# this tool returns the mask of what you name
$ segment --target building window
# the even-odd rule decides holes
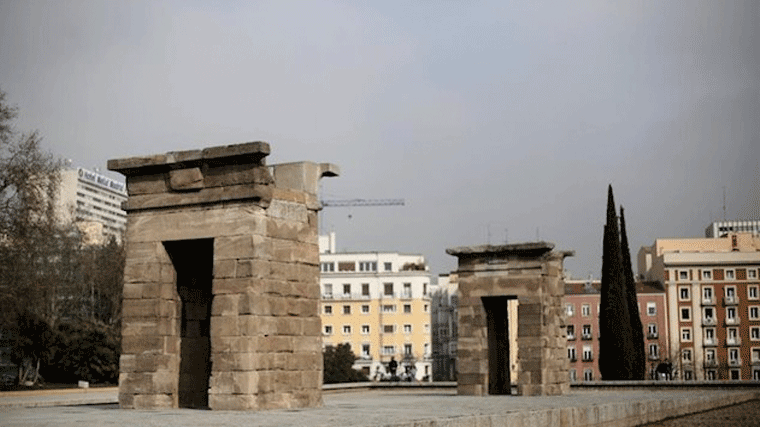
[[[403,308],[403,312],[407,314],[412,312],[411,304],[404,304]]]
[[[372,272],[377,271],[377,263],[375,262],[359,262],[359,271],[362,272]]]
[[[683,286],[679,288],[679,300],[683,301],[687,301],[690,300],[690,291],[689,287]]]
[[[343,325],[343,334],[351,334],[351,325]]]
[[[735,274],[734,270],[730,270],[728,269],[726,270],[725,271],[725,279],[728,280],[734,280],[735,276]]]
[[[730,345],[737,345],[741,343],[739,341],[738,328],[733,327],[731,328],[727,328],[727,344]]]
[[[716,380],[717,376],[717,374],[715,370],[713,369],[708,369],[710,370],[706,370],[705,375],[707,380]]]
[[[739,349],[735,348],[730,348],[728,352],[729,364],[730,365],[734,366],[740,364]]]
[[[705,280],[711,280],[712,278],[712,271],[710,270],[702,270],[702,279]]]
[[[727,307],[726,310],[726,323],[729,324],[735,324],[739,323],[736,311],[736,307]]]
[[[392,271],[392,263],[390,262],[385,262],[384,265],[384,270],[387,271]]]
[[[324,334],[327,335],[332,335],[333,331],[332,325],[325,325],[324,328]]]
[[[747,278],[750,279],[756,279],[757,277],[757,270],[755,269],[748,269],[747,272]]]
[[[361,308],[361,312],[364,314],[368,314],[370,311],[370,306],[368,305],[362,305]]]
[[[684,270],[680,270],[679,273],[679,280],[688,280],[688,271]]]
[[[570,382],[577,382],[577,374],[575,369],[571,369],[567,372],[569,372],[569,378]]]
[[[715,363],[716,361],[716,356],[715,349],[709,349],[705,350],[705,361],[708,363]]]
[[[402,298],[411,298],[412,296],[411,283],[403,283],[403,289]]]
[[[350,315],[351,313],[351,306],[349,305],[343,305],[343,314],[346,315]]]
[[[656,339],[658,336],[657,324],[655,323],[649,323],[648,326],[648,335],[647,335],[649,339]]]
[[[329,298],[333,297],[332,296],[332,284],[324,284],[323,286],[324,288],[324,292],[323,290],[324,297]]]
[[[593,381],[594,377],[594,373],[592,369],[585,369],[584,372],[584,381]]]
[[[754,285],[750,286],[748,286],[748,299],[755,300],[759,299],[758,298],[758,286]],[[752,271],[754,270],[749,270]]]
[[[681,328],[681,342],[691,342],[692,340],[691,336],[692,336],[691,332],[692,332],[691,328],[686,327],[688,328]]]
[[[681,359],[683,363],[691,363],[693,358],[691,349],[682,349]]]
[[[403,329],[405,334],[409,334],[412,333],[412,325],[410,324],[404,324]]]
[[[370,293],[369,283],[363,283],[361,286],[362,292],[362,296],[367,297],[369,297]]]
[[[588,304],[583,304],[582,307],[582,313],[581,313],[583,317],[589,317],[590,315],[590,305]]]
[[[691,309],[688,307],[681,307],[680,310],[680,320],[683,321],[690,321],[691,319]]]
[[[591,346],[583,346],[583,361],[593,361],[593,351]]]
[[[335,266],[333,262],[325,262],[321,263],[321,271],[324,272],[328,273],[329,272],[334,272],[334,270]]]
[[[386,333],[394,333],[395,331],[395,325],[383,325],[383,332]]]
[[[705,307],[703,310],[703,315],[704,319],[708,324],[714,322],[715,315],[715,311],[713,307]]]
[[[647,315],[650,316],[654,316],[657,314],[656,303],[654,302],[647,302]]]
[[[756,381],[760,381],[760,368],[757,367],[753,367],[752,372],[752,379]]]
[[[649,344],[649,358],[653,360],[655,360],[659,359],[659,348],[658,344]]]
[[[751,360],[753,363],[758,362],[760,362],[760,347],[752,347],[751,350]]]
[[[332,305],[326,305],[323,307],[323,311],[325,315],[331,315],[332,313]]]
[[[386,304],[382,306],[382,311],[385,313],[395,313],[396,311],[396,305],[388,304]]]
[[[592,338],[592,328],[590,324],[584,324],[582,327],[582,339],[587,340],[593,339]]]
[[[384,283],[384,296],[393,296],[393,283]]]
[[[760,306],[749,306],[748,309],[749,319],[752,320],[760,320]]]
[[[574,305],[572,304],[566,304],[566,315],[569,317],[573,317],[574,315]]]
[[[349,284],[343,284],[343,295],[346,296],[350,296],[351,292],[351,285]]]
[[[404,355],[410,356],[411,354],[412,356],[412,344],[408,343],[404,344]]]
[[[363,344],[362,347],[362,356],[365,358],[369,358],[370,356],[370,344]]]
[[[370,325],[366,325],[366,324],[361,326],[361,330],[362,334],[369,334],[370,332]]]
[[[568,359],[572,362],[573,362],[577,361],[576,348],[574,347],[568,347],[567,350],[568,355]]]
[[[707,286],[702,288],[702,298],[704,303],[712,303],[714,300],[714,294],[713,289],[711,286]]]
[[[752,326],[751,328],[750,326],[750,336],[751,340],[756,341],[760,341],[760,327],[756,326]]]
[[[396,352],[395,346],[391,345],[384,345],[383,348],[383,355],[394,355]]]
[[[684,370],[684,375],[683,373],[684,380],[691,380],[694,378],[693,375],[693,371],[689,370]]]
[[[735,298],[736,296],[736,290],[735,286],[729,286],[725,287],[725,296],[728,298]]]
[[[429,312],[429,304],[424,304],[423,309],[424,312],[427,313]]]
[[[575,334],[574,325],[567,325],[567,338],[568,340],[572,340],[575,339]]]

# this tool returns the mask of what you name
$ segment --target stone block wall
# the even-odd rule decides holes
[[[447,253],[458,257],[459,292],[457,366],[458,394],[469,395],[510,394],[512,386],[516,386],[518,395],[560,395],[569,392],[568,367],[564,315],[561,302],[564,295],[563,259],[572,252],[552,252],[553,244],[542,242],[508,245],[488,245],[448,249]],[[508,322],[508,328],[517,328],[517,341],[495,348],[494,335],[499,335],[498,341],[509,339],[505,331],[498,330]],[[499,353],[517,351],[516,373],[509,364],[510,357]],[[508,315],[513,304],[517,305],[517,316]],[[495,388],[494,381],[499,381],[500,385]]]
[[[197,407],[226,410],[310,407],[321,405],[322,364],[321,325],[319,314],[319,266],[317,236],[317,182],[320,177],[336,175],[335,166],[306,163],[288,164],[298,175],[282,173],[288,180],[279,186],[272,173],[278,169],[263,162],[270,149],[267,143],[252,143],[109,161],[109,169],[126,174],[129,198],[124,207],[128,213],[123,310],[122,348],[118,399],[123,408],[158,408]]]

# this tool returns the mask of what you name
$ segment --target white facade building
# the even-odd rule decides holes
[[[324,345],[350,344],[354,354],[358,356],[354,368],[363,372],[375,381],[388,377],[388,364],[393,357],[398,363],[398,375],[403,378],[412,373],[417,381],[432,380],[430,275],[424,256],[415,254],[411,255],[392,252],[363,252],[335,253],[335,236],[332,232],[329,236],[320,236],[321,292],[321,313]]]
[[[760,235],[760,220],[737,220],[733,221],[720,221],[711,223],[705,230],[705,237],[711,237],[716,238],[721,237],[725,237],[730,233],[749,233],[756,236]]]
[[[95,240],[106,240],[112,236],[120,241],[126,227],[126,214],[121,208],[121,203],[127,200],[126,186],[124,182],[117,181],[83,168],[70,168],[62,171],[58,201],[59,215],[63,221],[77,223],[90,241]]]

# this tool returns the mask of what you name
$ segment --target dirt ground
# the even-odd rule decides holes
[[[760,401],[756,400],[737,405],[709,411],[688,416],[663,421],[646,425],[646,427],[697,427],[752,426],[760,426]]]

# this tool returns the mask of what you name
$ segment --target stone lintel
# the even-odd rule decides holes
[[[146,175],[180,169],[199,167],[205,164],[210,164],[215,167],[243,163],[264,165],[264,158],[270,154],[270,145],[265,142],[249,142],[240,144],[212,147],[200,150],[175,151],[164,154],[108,160],[107,165],[108,169],[122,174],[128,177],[138,175]]]

